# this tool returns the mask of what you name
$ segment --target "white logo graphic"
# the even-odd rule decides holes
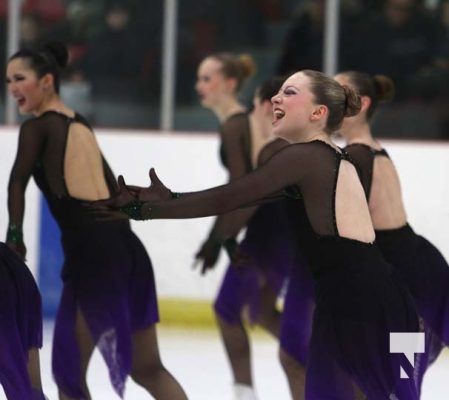
[[[407,358],[414,368],[414,353],[425,353],[425,334],[422,332],[397,332],[395,333],[390,333],[390,353],[403,353]],[[401,378],[409,378],[409,377],[402,367],[400,367],[400,374]]]

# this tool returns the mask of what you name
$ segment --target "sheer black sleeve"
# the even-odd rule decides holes
[[[221,125],[220,132],[222,147],[222,151],[228,171],[228,180],[232,181],[240,177],[245,175],[252,170],[250,155],[249,143],[248,139],[250,135],[248,114],[242,113],[232,116]],[[215,220],[208,238],[212,237],[219,242],[231,237],[235,237],[238,233],[245,225],[248,219],[248,210],[237,210],[227,214],[218,216]]]
[[[229,174],[229,180],[231,181],[246,174],[252,170],[250,156],[250,150],[246,144],[249,141],[245,138],[249,137],[249,122],[247,114],[239,114],[229,118],[221,127],[220,132],[223,151]]]
[[[359,143],[346,146],[344,150],[348,153],[357,170],[360,179],[367,199],[369,199],[371,188],[372,181],[374,160],[375,156],[375,152],[370,146],[363,144],[357,144]]]
[[[259,206],[269,202],[277,201],[284,198],[283,190],[282,190],[267,197],[260,199],[244,208],[233,212],[229,214],[229,218],[223,218],[227,220],[221,225],[222,231],[217,232],[218,236],[224,238],[233,237],[237,235],[241,228],[247,225],[248,222],[254,214]],[[278,138],[265,145],[261,150],[259,154],[257,167],[259,167],[266,163],[272,156],[280,150],[289,145],[289,143],[283,139]]]
[[[289,145],[290,144],[286,140],[281,138],[277,138],[267,144],[261,149],[257,158],[257,165],[258,167],[264,164],[276,153]]]
[[[142,213],[144,217],[159,219],[174,219],[203,217],[221,214],[249,205],[280,191],[288,186],[295,185],[301,186],[304,178],[307,174],[307,166],[311,157],[308,153],[306,146],[298,144],[288,146],[274,155],[266,164],[254,171],[225,185],[202,191],[190,193],[176,199],[163,202],[145,203]]]
[[[9,222],[22,227],[25,207],[25,191],[30,178],[37,163],[42,154],[45,143],[45,134],[43,130],[39,129],[40,124],[34,124],[31,120],[23,124],[20,130],[17,153],[10,175],[8,187],[8,202]]]

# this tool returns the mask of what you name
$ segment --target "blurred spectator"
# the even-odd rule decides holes
[[[202,59],[216,48],[218,44],[218,39],[219,27],[216,23],[216,19],[215,9],[217,6],[217,2],[212,0],[197,0],[193,2],[185,1],[179,3],[177,65],[177,74],[176,99],[178,104],[188,104],[198,99],[194,89],[194,83],[196,79],[196,74],[197,66]]]
[[[435,14],[440,22],[443,31],[438,46],[435,58],[434,57],[433,69],[430,75],[433,81],[432,89],[434,90],[435,99],[434,103],[439,116],[441,137],[445,139],[449,139],[449,115],[448,111],[449,105],[449,0],[441,0],[435,10]]]
[[[226,50],[230,48],[242,48],[246,46],[260,46],[265,44],[265,29],[262,9],[260,7],[259,0],[227,0],[225,1],[215,1],[214,6],[215,16],[218,29],[218,48],[221,50]]]
[[[442,0],[433,10],[435,21],[435,25],[438,30],[438,35],[434,46],[435,52],[432,57],[430,64],[419,71],[411,80],[410,87],[414,94],[426,100],[437,100],[446,99],[446,104],[449,97],[449,0]]]
[[[437,48],[441,31],[436,20],[424,7],[419,0],[386,0],[381,14],[375,16],[365,24],[365,29],[358,34],[358,47],[354,44],[355,50],[358,55],[353,61],[352,68],[374,74],[379,73],[387,75],[393,79],[397,90],[395,100],[400,101],[409,96],[416,95],[416,76],[431,67]]]
[[[107,4],[104,16],[104,23],[101,29],[87,44],[85,54],[75,65],[83,76],[92,83],[93,94],[94,98],[108,98],[112,96],[116,96],[121,99],[127,96],[133,98],[139,94],[139,82],[143,61],[143,49],[145,38],[140,36],[131,22],[132,15],[130,7],[123,2],[114,1]]]
[[[289,29],[287,33],[275,71],[275,75],[282,75],[303,69],[307,69],[322,70],[323,66],[324,15],[325,7],[325,0],[303,0],[298,7]],[[346,69],[350,62],[352,46],[351,41],[355,37],[354,32],[362,21],[360,17],[361,8],[357,0],[342,0],[341,5],[340,40],[339,51],[339,59],[340,69]]]
[[[178,4],[177,39],[176,64],[176,100],[178,104],[191,104],[196,98],[194,87],[197,66],[200,60],[217,48],[219,28],[217,24],[217,8],[220,4],[215,0],[182,0]],[[140,29],[140,36],[145,38],[144,59],[142,71],[142,77],[149,100],[156,103],[160,102],[161,70],[163,6],[163,0],[154,0],[150,3],[146,0],[138,0],[136,17],[136,22]]]
[[[435,58],[435,66],[440,69],[449,73],[449,0],[442,0],[438,5],[435,11],[435,14],[439,19],[442,29],[442,34],[441,39],[438,46]]]
[[[283,45],[281,55],[276,68],[276,75],[281,75],[288,74],[294,71],[304,69],[310,69],[321,70],[322,66],[324,9],[324,0],[308,0],[302,2],[292,22]]]
[[[22,13],[27,14],[34,14],[39,16],[43,22],[52,24],[62,20],[65,16],[65,5],[63,0],[24,0],[22,7]]]
[[[35,13],[25,13],[21,15],[20,26],[20,43],[19,47],[22,48],[27,47],[31,48],[39,44],[43,38],[43,27],[44,27],[42,19],[40,15]]]
[[[263,15],[266,21],[275,21],[279,20],[283,17],[284,7],[288,9],[289,3],[288,5],[289,1],[275,0],[259,0],[257,3],[258,8]]]
[[[138,30],[138,36],[145,39],[142,51],[142,67],[140,72],[143,90],[145,91],[145,100],[159,104],[160,98],[161,74],[161,56],[163,20],[163,0],[153,0],[150,2],[146,0],[136,0],[135,6],[135,24]]]
[[[54,23],[63,19],[65,14],[65,5],[63,0],[20,0],[22,5],[21,9],[22,13],[27,14],[36,14],[40,16],[42,20],[46,23]],[[0,0],[0,20],[7,17],[8,11],[8,0]]]
[[[86,42],[92,37],[96,24],[92,23],[94,12],[91,6],[91,2],[87,0],[72,0],[67,5],[66,14],[66,18],[53,26],[46,32],[47,38],[59,40],[65,43],[70,53],[70,64],[76,63],[82,58],[86,50]],[[70,73],[70,65],[69,66],[68,73]]]

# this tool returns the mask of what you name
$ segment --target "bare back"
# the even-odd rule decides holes
[[[74,122],[69,125],[64,162],[64,176],[69,196],[85,200],[95,200],[107,198],[110,194],[105,180],[101,153],[95,137],[89,128],[79,122]]]
[[[350,155],[356,165],[369,203],[369,207],[373,224],[375,229],[394,229],[405,225],[407,218],[403,201],[399,177],[396,169],[387,152],[383,148],[378,149],[362,143],[355,143],[347,146],[346,150]]]
[[[370,215],[370,211],[366,203],[366,199],[364,191],[355,168],[349,161],[342,160],[337,181],[335,205],[336,220],[338,231],[340,236],[358,240],[364,242],[373,242],[375,237]]]
[[[79,113],[71,116],[55,111],[48,111],[37,117],[33,118],[23,123],[20,131],[17,155],[12,169],[8,188],[9,196],[8,205],[11,219],[20,222],[23,217],[25,205],[23,199],[24,189],[31,175],[46,198],[53,215],[61,227],[69,228],[80,225],[94,223],[93,218],[82,204],[81,200],[95,200],[107,198],[117,190],[117,185],[115,176],[101,153],[93,132],[88,122]]]
[[[369,198],[369,205],[373,224],[375,229],[393,229],[405,225],[407,218],[403,201],[399,178],[395,167],[389,157],[377,155],[374,159],[373,173],[370,197]]]

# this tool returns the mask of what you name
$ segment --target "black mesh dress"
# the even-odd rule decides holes
[[[90,331],[108,366],[111,380],[116,391],[123,396],[125,381],[130,372],[132,355],[131,336],[133,332],[150,326],[158,321],[158,315],[153,272],[150,260],[142,244],[132,231],[127,219],[104,222],[96,220],[93,214],[83,206],[81,200],[70,196],[66,184],[64,167],[70,125],[77,122],[92,130],[86,120],[78,114],[73,118],[50,110],[38,117],[26,121],[21,127],[17,156],[10,176],[8,205],[11,222],[21,225],[25,207],[24,194],[28,180],[32,175],[47,200],[50,210],[60,228],[64,259],[62,274],[64,285],[55,325],[53,349],[53,374],[58,385],[68,396],[79,399],[84,398],[80,385],[80,358],[75,335],[75,321],[77,308],[81,309]],[[114,175],[102,156],[104,178],[111,194],[115,192],[116,185]],[[75,129],[70,135],[77,134]]]
[[[296,192],[295,200],[291,200],[290,214],[295,230],[294,235],[301,252],[310,267],[315,279],[316,305],[307,371],[306,398],[310,400],[340,399],[345,400],[352,398],[352,391],[347,379],[351,377],[368,396],[370,400],[389,399],[412,400],[418,398],[412,367],[403,354],[391,354],[389,346],[390,332],[419,332],[419,322],[409,294],[375,245],[339,236],[335,212],[335,204],[339,167],[345,156],[322,141],[313,141],[308,143],[290,145],[273,156],[265,165],[230,184],[188,195],[171,201],[154,203],[151,211],[154,218],[191,218],[222,213],[256,202],[286,188],[290,188],[289,193]],[[401,365],[411,379],[400,379]]]
[[[403,226],[393,229],[382,230],[376,229],[376,241],[381,250],[384,257],[387,261],[394,265],[408,287],[416,304],[418,312],[425,322],[428,334],[437,336],[438,340],[433,337],[429,345],[429,363],[433,361],[441,351],[442,345],[441,341],[449,346],[449,268],[448,264],[438,249],[425,238],[415,233],[408,223]],[[374,160],[378,157],[390,157],[385,149],[379,150],[374,149],[364,144],[352,144],[345,147],[358,168],[365,192],[369,201],[372,187]]]

